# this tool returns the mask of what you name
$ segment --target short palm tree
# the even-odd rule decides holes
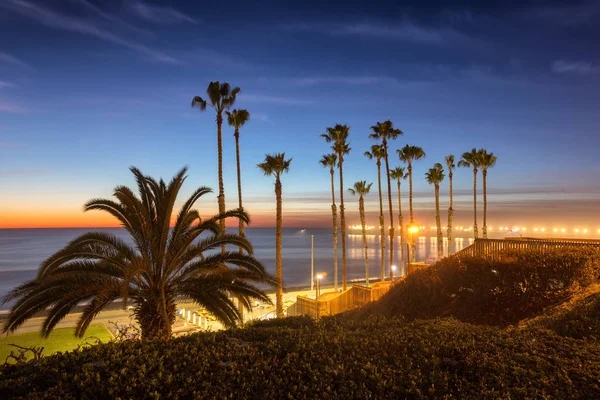
[[[226,111],[226,113],[228,120],[228,124],[234,128],[234,134],[236,145],[237,182],[238,188],[238,201],[239,209],[243,210],[242,194],[241,175],[240,157],[239,136],[239,130],[250,118],[250,113],[244,109],[236,110],[235,108],[232,112]],[[239,222],[239,234],[243,237],[245,236],[244,229],[244,223],[241,219]],[[242,250],[240,247],[240,253]]]
[[[462,154],[461,159],[458,163],[458,167],[472,168],[473,172],[473,189],[474,211],[474,222],[473,229],[475,238],[478,238],[477,215],[477,193],[476,189],[477,185],[477,176],[478,168],[480,164],[480,154],[474,147],[470,152],[466,152]]]
[[[264,266],[252,256],[252,245],[240,235],[220,234],[218,221],[235,217],[248,222],[248,216],[240,210],[226,212],[210,219],[202,220],[194,206],[195,202],[212,191],[204,186],[196,189],[181,207],[174,219],[174,209],[178,194],[185,180],[186,168],[178,172],[168,184],[144,175],[136,168],[130,168],[136,179],[139,195],[125,185],[116,187],[114,193],[117,201],[106,199],[94,199],[85,204],[85,211],[98,210],[106,212],[117,219],[130,236],[131,244],[111,234],[103,232],[91,232],[81,235],[42,263],[36,278],[14,289],[4,298],[4,302],[16,300],[3,327],[5,333],[15,331],[25,320],[46,309],[46,317],[41,330],[43,336],[47,338],[57,323],[79,304],[85,304],[75,330],[77,336],[81,338],[96,315],[115,300],[121,299],[124,308],[130,300],[134,303],[133,313],[140,326],[143,339],[169,338],[176,313],[176,300],[193,301],[202,306],[225,325],[232,326],[241,318],[239,310],[228,297],[228,292],[250,310],[253,300],[270,301],[265,293],[253,285],[260,282],[275,285],[275,279],[266,273]],[[245,254],[234,252],[213,252],[223,244],[243,247]]]
[[[230,109],[235,102],[237,94],[240,92],[240,88],[231,89],[229,83],[215,81],[209,83],[206,91],[210,105],[216,112],[217,132],[218,168],[218,182],[219,188],[218,201],[219,213],[223,214],[226,208],[225,204],[225,200],[223,176],[223,161],[222,134],[223,112]],[[196,107],[203,111],[206,109],[207,101],[199,96],[195,96],[191,103],[192,107]],[[221,233],[224,234],[226,230],[225,225],[225,221],[221,219],[220,223]],[[225,253],[225,245],[220,249]]]
[[[480,157],[480,166],[482,170],[483,184],[483,202],[484,206],[483,217],[483,238],[487,238],[487,173],[488,169],[494,167],[498,158],[493,153],[489,153],[484,149],[479,149]]]
[[[442,164],[436,163],[433,168],[430,168],[426,174],[426,180],[429,184],[433,184],[435,189],[436,220],[437,236],[437,243],[438,259],[441,258],[443,251],[443,237],[441,227],[439,204],[439,187],[445,176]]]
[[[385,224],[383,210],[383,202],[381,180],[381,160],[384,156],[384,149],[382,145],[371,145],[371,152],[367,151],[363,154],[370,159],[376,158],[376,162],[378,177],[379,208],[380,208],[379,222],[380,226],[380,269],[381,281],[385,281]]]
[[[371,128],[372,132],[369,137],[376,140],[381,140],[381,144],[384,150],[384,157],[386,170],[388,197],[388,201],[390,221],[390,227],[389,231],[390,239],[390,249],[389,253],[390,257],[390,276],[393,281],[393,278],[394,250],[394,242],[393,209],[391,189],[391,183],[388,152],[388,141],[397,139],[403,133],[400,129],[394,128],[392,121],[388,120],[383,122],[378,122],[373,126]]]
[[[338,241],[337,209],[335,201],[335,183],[334,178],[335,170],[337,163],[337,156],[335,153],[323,155],[319,163],[324,167],[329,168],[330,172],[331,179],[332,205],[333,233],[334,261],[334,290],[337,291],[338,289],[338,257],[337,255]]]
[[[400,230],[401,245],[402,253],[402,257],[404,260],[404,250],[405,243],[404,228],[402,211],[401,192],[401,181],[407,178],[407,174],[405,168],[401,167],[397,167],[390,171],[390,177],[398,182],[397,183],[398,209],[399,209],[398,218]]]
[[[405,145],[402,149],[398,149],[397,152],[401,161],[407,163],[407,167],[409,179],[409,203],[410,223],[413,224],[414,222],[413,207],[413,182],[412,165],[413,161],[421,159],[425,157],[425,153],[421,147],[415,146]]]
[[[340,173],[340,212],[341,234],[342,244],[343,290],[347,290],[347,273],[346,250],[346,227],[345,216],[344,199],[343,195],[344,191],[343,180],[343,168],[344,156],[349,154],[351,150],[348,141],[350,127],[346,125],[336,124],[335,126],[326,128],[326,132],[320,136],[328,143],[332,143],[331,148],[337,156],[337,162]]]
[[[354,184],[353,188],[348,189],[349,192],[354,195],[359,195],[359,209],[362,232],[364,249],[365,267],[365,273],[366,285],[369,286],[369,278],[368,255],[368,248],[366,236],[366,222],[365,217],[364,198],[370,191],[372,183],[367,184],[367,181],[359,181]]]
[[[282,266],[282,192],[281,175],[288,172],[292,159],[285,159],[285,152],[271,155],[267,154],[264,162],[257,165],[263,172],[267,176],[275,176],[276,212],[276,280],[277,284],[276,301],[276,314],[278,318],[284,317],[283,306],[283,289]]]
[[[448,247],[450,247],[452,240],[452,230],[454,210],[453,207],[453,171],[456,167],[455,162],[454,155],[449,155],[445,157],[446,166],[448,171],[449,185],[449,201],[448,216],[447,233]]]

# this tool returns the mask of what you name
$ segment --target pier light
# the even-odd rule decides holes
[[[579,229],[575,228],[574,231],[575,233],[579,233]]]
[[[521,228],[522,231],[526,231],[527,230],[526,227],[521,227]]]
[[[600,229],[599,230],[598,228],[597,233],[600,233]]]
[[[534,232],[538,232],[538,228],[534,228],[533,230]]]
[[[583,232],[584,233],[588,233],[588,229],[584,229]]]
[[[545,232],[546,229],[545,228],[541,228],[541,232]]]
[[[409,224],[408,231],[409,233],[414,234],[418,233],[420,228],[419,226],[415,224],[411,224],[410,226]]]
[[[554,232],[558,232],[558,228],[554,228],[553,231]]]
[[[566,230],[567,229],[563,228],[561,230],[562,233],[566,232]]]

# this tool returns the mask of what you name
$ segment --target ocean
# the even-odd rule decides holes
[[[0,298],[4,297],[11,289],[35,277],[38,268],[44,260],[76,237],[91,230],[109,232],[125,240],[129,240],[126,231],[118,228],[88,229],[0,229]],[[333,283],[333,237],[331,229],[307,229],[285,228],[283,232],[282,247],[284,284],[291,287],[310,286],[311,260],[311,235],[314,235],[314,271],[328,273],[322,282],[325,285]],[[254,247],[255,255],[266,267],[269,272],[275,274],[275,228],[246,228],[246,235]],[[362,236],[359,231],[353,231],[347,237],[347,280],[364,279],[365,269]],[[428,230],[416,239],[416,261],[425,261],[437,254],[435,232]],[[371,278],[379,278],[379,235],[368,235],[369,274]],[[453,253],[472,243],[471,232],[466,232],[453,240],[449,250]],[[395,257],[398,266],[397,275],[405,274],[398,240],[395,245]],[[341,284],[341,238],[338,251],[339,263],[339,281]],[[10,309],[10,304],[0,305],[0,310]],[[386,267],[389,255],[386,248]],[[444,253],[448,255],[448,248],[444,247]]]

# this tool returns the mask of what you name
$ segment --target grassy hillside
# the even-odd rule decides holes
[[[295,319],[287,326],[263,326],[217,333],[202,333],[165,342],[106,344],[67,354],[48,357],[39,362],[0,369],[0,391],[4,398],[42,398],[46,397],[77,398],[270,398],[447,398],[454,397],[480,399],[517,398],[600,398],[600,346],[562,337],[547,331],[529,330],[505,330],[462,323],[455,320],[436,320],[407,323],[398,319],[371,319],[361,322],[326,319],[316,325]]]

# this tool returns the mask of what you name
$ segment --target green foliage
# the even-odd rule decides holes
[[[166,341],[111,343],[70,353],[48,357],[37,363],[0,368],[0,392],[4,399],[15,398],[250,398],[278,399],[289,398],[391,398],[427,399],[432,398],[502,399],[541,398],[600,398],[600,347],[557,336],[547,331],[508,331],[465,324],[452,320],[421,321],[408,324],[401,320],[370,319],[362,322],[326,319],[311,329],[292,329],[285,327],[238,329],[226,332],[198,334]]]
[[[559,309],[551,313],[547,313],[534,321],[532,325],[536,327],[541,327],[549,329],[562,336],[578,339],[583,339],[593,343],[600,344],[600,293],[596,293],[579,300],[573,304]]]
[[[428,268],[420,270],[409,276],[379,301],[361,311],[363,316],[372,314],[388,316],[403,315],[407,320],[452,316],[466,322],[500,325],[512,324],[541,312],[544,308],[561,302],[595,282],[600,273],[600,252],[593,248],[565,249],[549,251],[512,251],[503,253],[500,262],[478,257],[447,258]]]
[[[310,317],[306,316],[292,316],[290,317],[269,319],[263,320],[257,320],[250,323],[250,326],[254,328],[266,328],[285,327],[294,329],[305,328],[309,328],[314,327],[315,323],[314,319]]]

